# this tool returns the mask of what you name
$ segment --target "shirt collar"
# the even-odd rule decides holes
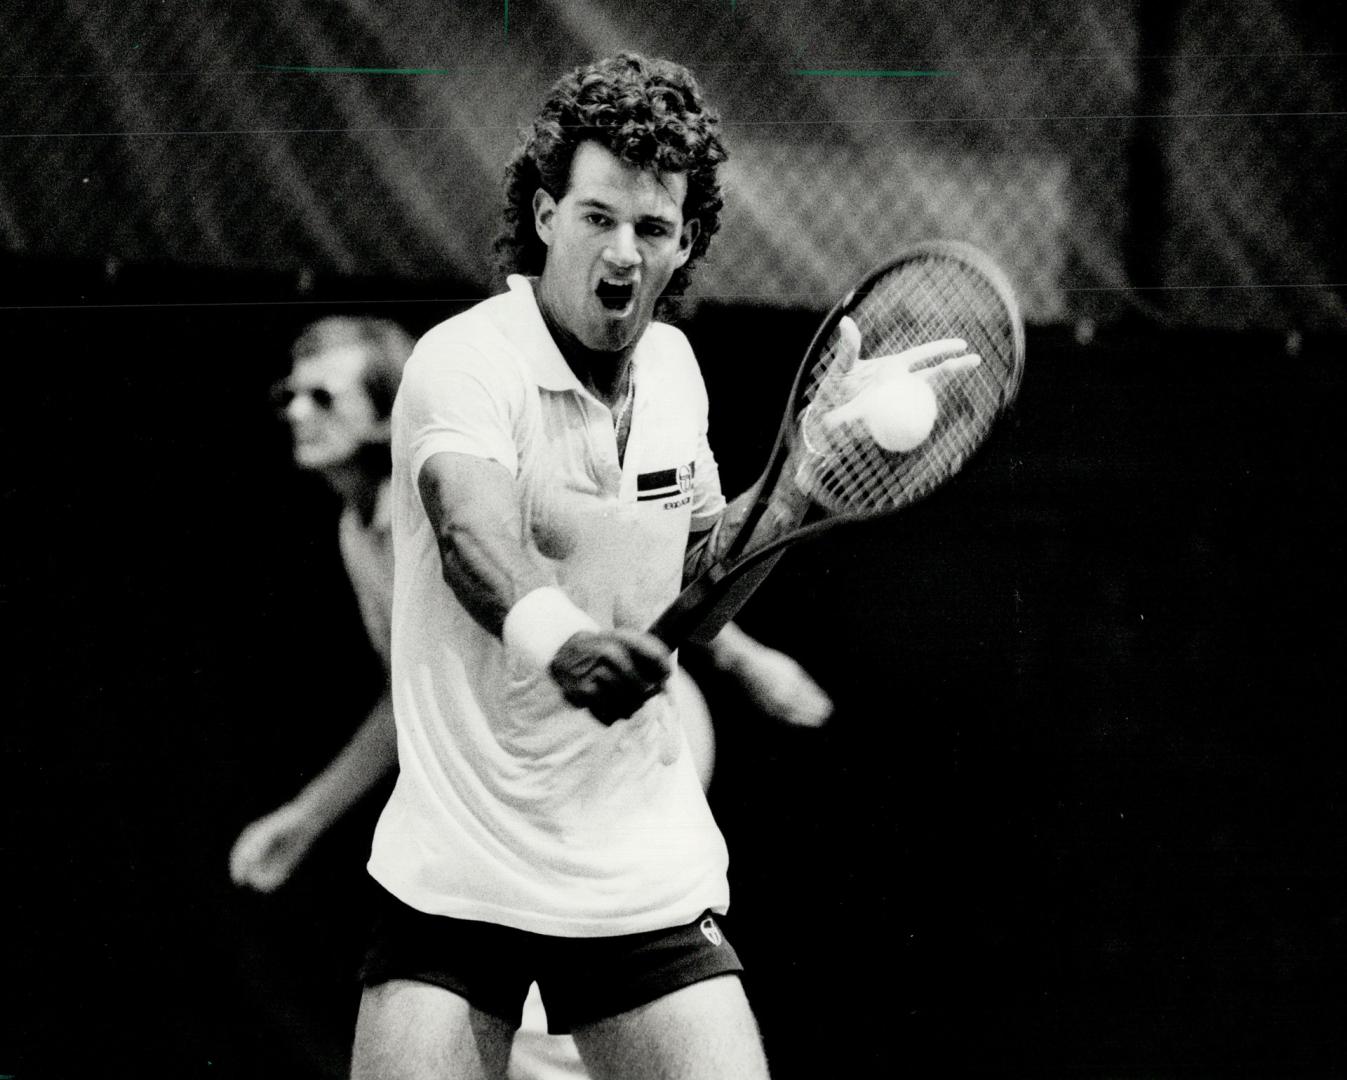
[[[507,275],[506,319],[499,326],[510,341],[519,348],[536,382],[541,388],[551,391],[577,391],[588,394],[560,351],[539,309],[535,291],[537,279],[517,274]],[[644,353],[644,334],[632,354],[633,371],[638,370]]]
[[[520,350],[537,383],[541,388],[554,391],[581,390],[582,385],[562,355],[541,314],[535,294],[535,280],[515,273],[507,276],[508,294],[507,321],[501,328],[506,335]]]

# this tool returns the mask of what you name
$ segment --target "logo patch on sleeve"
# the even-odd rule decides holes
[[[686,505],[690,499],[695,471],[695,462],[690,462],[682,466],[638,474],[637,479],[637,501],[650,501],[671,500],[665,503],[665,509]]]

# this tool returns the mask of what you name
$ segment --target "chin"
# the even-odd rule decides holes
[[[336,463],[332,454],[324,452],[321,448],[314,447],[309,449],[295,448],[294,459],[297,465],[302,468],[312,470],[320,469]]]
[[[650,312],[634,312],[626,318],[619,320],[605,320],[597,329],[595,336],[599,343],[590,347],[610,351],[617,351],[630,347],[636,343],[651,323]]]
[[[620,351],[634,345],[639,339],[644,328],[644,323],[639,326],[624,325],[614,328],[605,338],[606,343],[604,347],[610,351]]]
[[[584,335],[577,335],[577,339],[584,348],[593,352],[618,352],[629,346],[635,339],[627,325],[600,324],[592,327]]]

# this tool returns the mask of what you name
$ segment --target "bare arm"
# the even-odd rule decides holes
[[[964,340],[947,339],[916,346],[894,356],[860,359],[862,340],[860,330],[849,316],[839,321],[840,351],[815,396],[814,401],[836,401],[831,414],[835,423],[876,379],[916,378],[929,383],[948,375],[980,364],[979,356],[967,353]],[[812,502],[792,481],[808,453],[796,444],[782,467],[765,510],[756,521],[743,551],[762,547],[800,525]],[[689,582],[720,558],[742,531],[760,489],[757,484],[732,502],[710,533],[696,535],[690,541],[685,577]],[[774,565],[777,557],[770,557],[745,575],[745,586],[750,592]],[[964,353],[916,370],[919,365],[948,352]]]
[[[627,717],[662,687],[671,670],[668,650],[655,637],[629,629],[602,630],[560,594],[543,559],[525,543],[516,485],[509,471],[494,461],[443,451],[429,456],[417,478],[421,499],[438,541],[444,579],[460,602],[481,626],[508,643],[527,643],[535,661],[546,668],[570,704],[585,708],[605,724]]]
[[[834,710],[830,698],[798,663],[788,656],[760,643],[729,621],[778,560],[771,556],[756,567],[748,570],[686,643],[703,651],[715,666],[736,680],[754,703],[767,714],[789,725],[812,727],[823,725]],[[732,501],[714,528],[690,536],[685,567],[685,581],[692,581],[723,554],[743,527],[760,490],[756,486]],[[809,500],[788,484],[784,493],[773,492],[773,498],[756,523],[749,548],[764,544],[798,525],[808,508]]]
[[[694,579],[722,556],[740,533],[759,495],[760,484],[756,484],[730,502],[712,528],[690,534],[684,576],[685,583]],[[784,534],[799,524],[810,506],[810,500],[791,484],[779,483],[772,491],[768,505],[756,522],[745,550],[759,547]],[[790,475],[791,465],[789,461],[783,470],[783,475]],[[769,569],[776,560],[768,560]]]
[[[716,667],[736,680],[755,705],[768,715],[788,725],[804,727],[820,727],[833,713],[833,703],[827,694],[800,664],[789,656],[758,641],[730,621],[704,648],[707,656]]]
[[[344,747],[322,772],[303,788],[294,801],[325,829],[329,827],[397,766],[397,743],[390,689],[386,686],[364,721]]]
[[[323,771],[305,786],[292,800],[249,825],[241,833],[230,854],[230,872],[234,883],[268,893],[287,881],[315,841],[376,784],[396,767],[396,738],[390,694],[387,685],[358,730]]]
[[[444,452],[430,456],[418,476],[419,494],[436,536],[444,579],[458,599],[479,624],[495,636],[501,636],[505,619],[515,603],[534,590],[555,583],[542,559],[526,545],[514,479],[504,467],[491,461],[462,454]]]
[[[768,503],[756,520],[750,523],[748,519],[758,499],[760,485],[755,485],[732,501],[710,529],[690,534],[684,566],[684,585],[692,582],[720,559],[743,530],[751,524],[752,532],[743,550],[754,550],[787,533],[802,521],[810,505],[810,499],[789,483],[778,483],[771,493]],[[709,644],[742,606],[779,560],[781,553],[775,553],[745,570],[689,637],[690,641],[704,646]],[[785,475],[793,475],[794,464],[787,461]]]

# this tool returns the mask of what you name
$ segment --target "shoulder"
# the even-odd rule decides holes
[[[667,323],[653,321],[646,330],[643,343],[654,357],[674,365],[696,365],[696,360],[691,345],[686,336],[680,329]]]
[[[463,354],[484,357],[507,356],[513,352],[504,330],[507,322],[511,298],[505,293],[479,302],[466,310],[435,325],[420,338],[409,362],[418,362],[423,365]]]
[[[642,342],[641,370],[643,375],[648,370],[667,392],[675,392],[690,402],[694,407],[705,408],[706,392],[701,370],[689,341],[682,331],[666,323],[652,322],[648,328]]]
[[[434,326],[419,339],[404,369],[403,386],[412,390],[431,387],[442,380],[458,381],[466,377],[497,391],[517,390],[525,386],[527,373],[517,353],[501,330],[501,312],[497,310],[506,298],[498,295]]]

